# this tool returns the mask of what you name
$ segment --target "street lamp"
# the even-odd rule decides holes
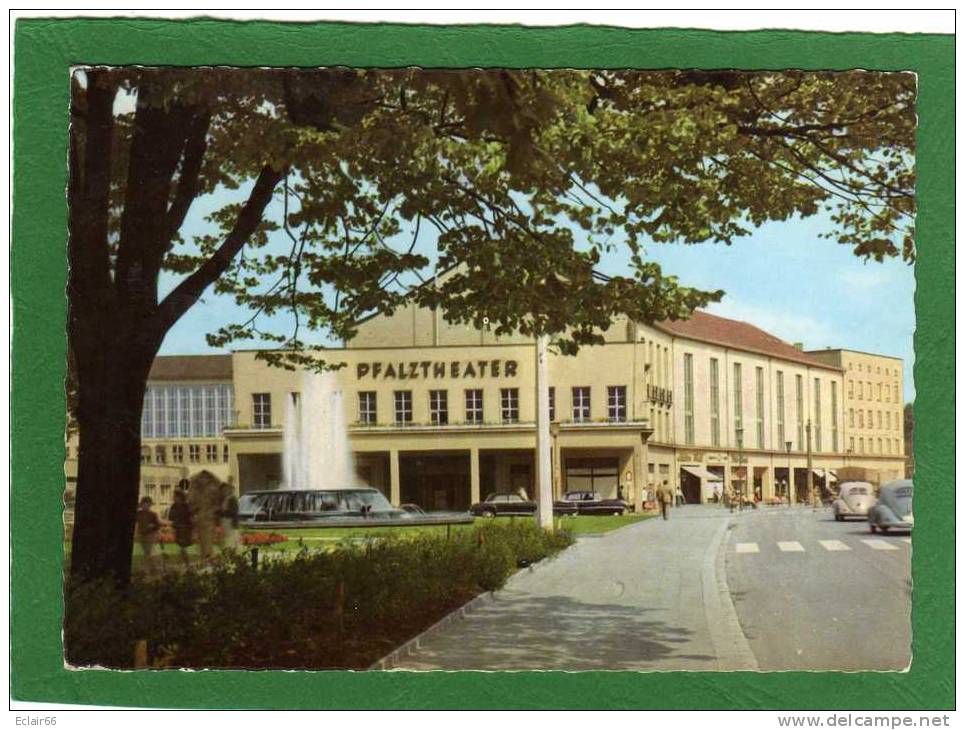
[[[806,466],[807,470],[807,497],[813,506],[814,488],[814,479],[812,459],[812,443],[811,439],[812,425],[810,418],[806,424],[806,434],[807,456]]]
[[[791,499],[793,479],[791,464],[791,459],[792,441],[789,440],[785,442],[786,451],[788,456],[788,474],[786,484],[785,486],[787,502],[789,507],[791,506]]]
[[[738,453],[738,474],[742,476],[740,483],[741,488],[738,498],[738,508],[742,509],[744,494],[746,487],[746,475],[742,471],[744,462],[742,453],[743,443],[743,437],[744,429],[738,426],[735,430]]]

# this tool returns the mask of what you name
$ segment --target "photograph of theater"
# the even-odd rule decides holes
[[[615,320],[601,345],[583,348],[577,356],[551,355],[549,366],[554,491],[591,490],[642,506],[664,480],[681,488],[688,503],[705,502],[732,488],[760,501],[782,497],[806,500],[809,456],[815,489],[832,487],[843,468],[879,484],[905,475],[901,360],[844,349],[805,351],[750,324],[697,311],[690,319],[649,325]],[[447,322],[437,313],[410,305],[391,316],[376,316],[364,321],[344,348],[327,350],[329,362],[346,363],[336,374],[359,478],[383,491],[394,504],[414,503],[427,510],[462,509],[494,492],[535,492],[535,344],[523,337],[505,337]],[[272,367],[256,358],[257,351],[238,351],[223,355],[158,357],[152,371],[143,414],[142,489],[164,508],[179,477],[204,467],[232,481],[242,493],[281,485],[285,400],[296,398],[305,374]]]

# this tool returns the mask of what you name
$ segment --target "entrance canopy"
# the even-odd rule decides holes
[[[709,481],[722,481],[721,477],[700,466],[689,466],[683,465],[680,467],[687,472],[701,479],[705,479]]]
[[[814,475],[820,478],[827,476],[828,481],[837,481],[837,477],[836,472],[832,469],[825,470],[823,469],[813,469]]]

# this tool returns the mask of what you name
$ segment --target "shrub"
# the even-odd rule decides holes
[[[131,667],[135,642],[146,638],[152,667],[363,668],[480,592],[500,588],[520,563],[532,562],[556,553],[572,542],[568,533],[548,534],[529,521],[512,524],[488,524],[477,529],[454,531],[447,540],[445,535],[425,533],[410,537],[381,537],[360,543],[345,541],[331,550],[311,552],[306,548],[285,558],[254,566],[246,554],[229,555],[209,569],[138,583],[121,592],[109,583],[68,585],[65,620],[65,654],[70,664]]]

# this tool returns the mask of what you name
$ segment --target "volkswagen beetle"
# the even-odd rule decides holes
[[[892,528],[910,530],[914,527],[914,520],[912,508],[913,494],[913,484],[911,480],[905,479],[890,482],[882,486],[878,501],[868,512],[869,530],[873,533],[880,529],[883,533]]]
[[[869,510],[875,502],[872,485],[867,482],[844,482],[841,486],[837,497],[832,504],[835,521],[842,521],[849,517],[855,517],[866,518]]]

